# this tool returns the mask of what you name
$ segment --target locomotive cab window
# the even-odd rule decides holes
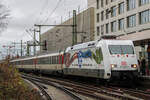
[[[110,54],[134,54],[134,50],[132,45],[111,45],[107,46],[109,47]]]

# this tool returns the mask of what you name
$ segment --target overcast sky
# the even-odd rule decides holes
[[[7,44],[9,42],[16,41],[14,42],[19,42],[20,40],[27,41],[32,39],[32,37],[24,30],[28,29],[33,28],[33,25],[36,24],[52,24],[56,23],[57,24],[61,22],[61,16],[63,16],[63,20],[67,20],[65,19],[69,18],[69,12],[72,12],[73,9],[76,9],[76,11],[79,7],[80,5],[80,10],[86,9],[87,7],[87,0],[0,0],[10,11],[10,17],[8,25],[8,27],[0,36],[0,41],[1,47],[3,43]],[[41,31],[45,31],[44,29]]]

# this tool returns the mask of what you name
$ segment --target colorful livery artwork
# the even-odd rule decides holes
[[[93,49],[84,50],[80,50],[76,52],[76,51],[73,53],[66,53],[65,56],[66,56],[65,63],[66,67],[69,67],[71,64],[74,65],[76,65],[80,67],[80,69],[83,65],[88,66],[92,64],[83,64],[83,60],[87,60],[88,59],[93,60],[97,63],[95,64],[101,64],[102,60],[103,62],[103,57],[101,48],[96,49],[92,48]],[[74,62],[76,60],[77,60],[77,64],[72,64]]]

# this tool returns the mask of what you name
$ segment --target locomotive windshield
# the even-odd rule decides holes
[[[134,50],[132,45],[111,45],[107,46],[109,47],[110,54],[134,54]]]

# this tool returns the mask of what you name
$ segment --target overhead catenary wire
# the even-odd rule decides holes
[[[30,33],[29,30],[26,29],[26,31],[28,34],[29,35],[33,38],[34,38],[33,34]]]
[[[54,14],[56,10],[59,6],[59,4],[60,4],[62,0],[59,0],[56,5],[54,9],[52,11],[48,16],[44,22],[42,23],[44,24],[48,21],[50,17]]]
[[[36,17],[35,21],[33,22],[36,23],[38,23],[36,22],[41,23],[42,23],[42,20],[40,19],[45,12],[47,5],[48,7],[49,1],[50,0],[46,0],[42,6],[40,11],[39,12],[38,16],[40,17]],[[38,21],[39,19],[41,21],[38,22]]]

